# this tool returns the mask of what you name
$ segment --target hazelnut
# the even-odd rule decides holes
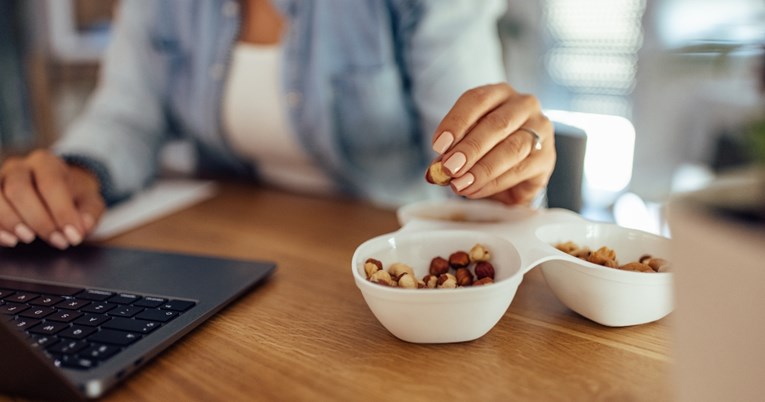
[[[471,248],[470,253],[470,259],[472,262],[487,261],[491,258],[490,252],[487,248],[480,244],[476,244]]]
[[[417,282],[417,288],[420,289],[427,288],[426,283],[421,280]]]
[[[372,282],[385,285],[391,286],[395,286],[393,281],[389,273],[383,270],[379,270],[372,274],[369,280]]]
[[[416,289],[418,286],[417,287],[417,282],[413,275],[409,275],[411,274],[405,272],[405,273],[401,274],[401,275],[398,280],[398,286],[402,288]]]
[[[577,249],[571,252],[571,255],[578,258],[587,260],[592,253],[588,247],[582,247],[584,248]]]
[[[486,277],[482,278],[473,282],[473,286],[479,286],[483,285],[492,284],[493,283],[493,279],[489,277]]]
[[[469,269],[465,268],[460,268],[455,271],[455,276],[458,286],[471,286],[473,282],[473,276]]]
[[[601,265],[606,265],[607,260],[612,260],[616,263],[616,256],[615,251],[604,246],[589,255],[586,259],[589,262]]]
[[[650,258],[645,264],[649,265],[654,271],[659,272],[666,272],[669,268],[670,264],[667,260],[660,258]]]
[[[439,275],[437,283],[437,287],[440,288],[456,288],[457,286],[457,281],[455,276],[451,274],[448,273]]]
[[[495,271],[493,266],[490,262],[482,261],[477,263],[474,269],[476,277],[479,279],[487,278],[491,278],[493,280],[495,275]]]
[[[580,248],[574,243],[575,242],[570,241],[563,243],[559,243],[555,245],[556,249],[557,249],[568,254],[572,254]]]
[[[629,263],[628,263],[618,267],[619,269],[627,271],[646,272],[655,272],[649,265],[639,262],[631,262]]]
[[[389,266],[388,271],[390,275],[400,281],[400,277],[405,274],[408,274],[414,277],[414,272],[412,268],[406,264],[402,263],[394,263]]]
[[[437,286],[438,276],[436,275],[429,275],[431,274],[424,276],[423,281],[424,283],[427,288],[436,288]]]
[[[368,258],[365,262],[364,267],[365,272],[368,280],[375,272],[376,272],[382,269],[382,263],[378,260],[372,258]]]
[[[436,257],[431,260],[429,271],[430,275],[435,275],[436,277],[449,271],[449,262],[445,259],[441,257]]]
[[[458,251],[451,254],[449,258],[448,262],[451,267],[455,269],[467,267],[470,262],[470,257],[467,252],[462,251]]]
[[[430,165],[426,173],[425,178],[429,183],[444,186],[448,185],[451,180],[451,178],[444,168],[442,161],[436,161]]]

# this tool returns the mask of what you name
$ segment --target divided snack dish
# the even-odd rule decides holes
[[[672,273],[649,273],[625,271],[594,264],[567,254],[555,248],[555,244],[570,241],[594,250],[604,246],[614,250],[620,263],[636,261],[643,255],[648,254],[670,260],[669,239],[616,225],[589,221],[570,211],[559,209],[535,210],[523,207],[508,207],[492,201],[445,200],[423,202],[407,205],[397,210],[401,229],[365,242],[357,249],[352,262],[356,282],[370,308],[381,323],[394,335],[403,340],[420,343],[436,343],[465,341],[479,338],[499,321],[510,304],[525,273],[538,266],[552,292],[567,307],[585,317],[600,324],[613,327],[643,324],[663,318],[673,310]],[[363,269],[364,260],[377,256],[408,255],[415,249],[427,251],[427,261],[395,261],[388,258],[380,259],[386,267],[395,262],[403,262],[413,266],[419,279],[427,272],[429,258],[458,250],[451,246],[459,246],[466,250],[481,241],[492,242],[486,245],[495,255],[492,262],[497,269],[503,269],[503,276],[494,284],[473,288],[443,289],[402,289],[386,287],[367,281]],[[432,314],[461,308],[460,294],[469,294],[499,307],[501,311],[492,310],[492,319],[484,319],[480,324],[464,320],[451,321],[450,314]],[[424,316],[423,300],[438,300]],[[439,242],[449,242],[444,250]],[[405,309],[412,312],[399,315]]]

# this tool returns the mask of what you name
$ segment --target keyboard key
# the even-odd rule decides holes
[[[60,302],[65,298],[58,296],[43,295],[31,301],[29,304],[37,306],[53,306]]]
[[[88,326],[98,326],[111,319],[112,318],[106,315],[96,314],[85,314],[73,322],[73,323]]]
[[[135,306],[142,307],[155,308],[161,305],[166,302],[166,299],[162,298],[148,296],[134,303]]]
[[[45,307],[35,306],[19,314],[21,317],[34,318],[41,319],[55,312],[56,310],[49,307]]]
[[[131,306],[121,306],[107,313],[112,316],[127,317],[131,317],[144,310],[143,308]]]
[[[46,348],[51,346],[61,341],[54,336],[48,335],[32,335],[32,339],[36,342],[32,345],[36,347]]]
[[[117,330],[147,334],[160,327],[162,325],[157,322],[134,319],[116,317],[103,325],[103,328],[113,329]]]
[[[170,310],[182,312],[187,310],[192,307],[196,304],[195,302],[178,300],[170,300],[170,301],[160,306],[160,308],[166,310]]]
[[[15,320],[14,324],[16,328],[23,330],[28,330],[28,329],[33,327],[41,322],[41,319],[27,318],[20,317]]]
[[[11,295],[15,293],[14,291],[5,289],[0,289],[0,299],[2,299]]]
[[[104,291],[102,290],[88,289],[76,295],[76,298],[85,300],[94,301],[103,301],[113,296],[113,292]]]
[[[88,339],[88,341],[113,345],[126,346],[140,339],[141,335],[134,333],[108,329],[102,329],[102,330],[92,335]]]
[[[82,370],[86,370],[94,368],[98,363],[98,361],[91,359],[70,355],[63,355],[58,357],[54,360],[54,364],[59,367],[63,367],[73,369]]]
[[[152,309],[148,309],[138,314],[137,314],[135,318],[145,320],[164,322],[170,321],[180,314],[173,311]]]
[[[47,351],[53,354],[75,354],[84,349],[88,346],[87,342],[80,340],[65,340],[67,341],[60,342],[46,348]]]
[[[122,304],[131,304],[139,300],[142,297],[137,295],[131,294],[120,294],[112,297],[108,300],[109,303]]]
[[[82,312],[89,313],[105,313],[113,309],[119,305],[105,302],[95,302],[79,310]]]
[[[30,329],[28,332],[32,334],[45,335],[53,335],[63,330],[68,327],[68,324],[63,323],[49,322],[45,322]]]
[[[58,336],[64,338],[79,339],[83,339],[88,336],[97,331],[97,328],[85,326],[74,325],[58,333]]]
[[[3,299],[8,302],[22,303],[26,303],[38,297],[39,295],[34,293],[24,292],[18,292]]]
[[[64,309],[77,310],[86,306],[91,303],[89,301],[74,299],[67,299],[57,304],[56,307]]]
[[[4,303],[0,308],[0,314],[11,315],[18,314],[28,309],[30,307],[24,304],[14,303]]]
[[[80,352],[79,355],[84,358],[93,359],[101,361],[105,360],[113,356],[122,350],[119,347],[110,345],[91,345],[90,347]]]
[[[84,314],[77,311],[65,310],[59,310],[45,318],[49,321],[52,321],[68,323],[78,318]]]

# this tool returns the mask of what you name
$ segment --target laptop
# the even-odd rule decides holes
[[[40,399],[75,400],[98,398],[228,304],[264,281],[277,268],[273,262],[239,260],[95,245],[83,245],[61,252],[40,242],[9,249],[0,249],[0,374],[0,393]]]

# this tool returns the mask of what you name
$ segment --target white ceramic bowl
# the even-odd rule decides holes
[[[561,242],[572,241],[581,247],[586,246],[593,250],[605,246],[614,250],[620,264],[638,260],[641,255],[648,254],[671,261],[669,239],[637,230],[630,229],[611,224],[584,221],[580,222],[559,223],[540,226],[535,232],[537,239],[544,243],[551,257],[541,263],[542,272],[551,290],[562,303],[583,316],[603,325],[617,327],[641,324],[661,319],[673,310],[672,273],[647,273],[626,271],[605,267],[582,260],[555,249],[554,245]]]
[[[507,240],[487,233],[464,230],[438,230],[434,231],[399,232],[382,235],[367,241],[357,248],[352,259],[352,270],[355,281],[371,311],[383,326],[395,336],[405,341],[416,343],[444,343],[470,341],[479,338],[488,332],[504,314],[512,301],[522,277],[520,257],[515,247]],[[416,277],[420,279],[428,272],[430,261],[437,256],[447,258],[452,253],[459,250],[469,251],[477,242],[486,246],[493,255],[491,261],[496,270],[495,283],[489,285],[451,289],[405,289],[382,286],[368,281],[362,267],[368,258],[380,259],[385,268],[396,262],[406,263],[414,269]]]

